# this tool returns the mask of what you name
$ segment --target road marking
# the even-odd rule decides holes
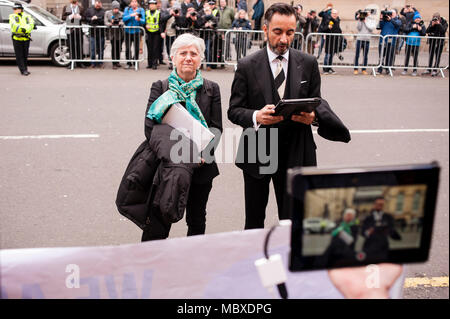
[[[434,277],[428,278],[424,277],[408,278],[405,279],[404,288],[415,288],[419,286],[430,287],[449,287],[449,278],[448,276],[446,277]]]
[[[98,138],[101,136],[97,134],[73,134],[71,135],[39,135],[19,136],[0,136],[0,140],[13,140],[32,139],[52,139],[73,138]]]
[[[448,133],[450,129],[372,129],[370,130],[350,130],[351,135],[352,134],[358,134],[389,133],[440,133]],[[317,134],[317,131],[313,131],[313,133]]]

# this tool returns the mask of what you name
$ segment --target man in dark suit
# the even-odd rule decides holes
[[[366,238],[363,246],[363,250],[367,257],[368,258],[376,260],[382,260],[386,261],[389,251],[389,245],[388,236],[395,240],[401,240],[401,237],[395,229],[394,223],[394,219],[391,214],[384,212],[384,207],[385,201],[383,197],[380,197],[375,200],[373,208],[369,215],[364,219],[362,227],[362,235]]]
[[[330,108],[325,100],[316,108],[316,112],[304,113],[284,119],[280,116],[273,116],[275,105],[282,98],[286,99],[320,97],[320,76],[317,62],[314,57],[289,48],[293,40],[296,26],[296,13],[292,6],[281,3],[273,4],[266,12],[263,28],[268,41],[268,46],[239,61],[232,86],[228,116],[232,122],[245,128],[240,140],[236,165],[243,170],[245,189],[245,229],[264,227],[265,211],[268,200],[270,180],[274,183],[279,219],[285,219],[290,217],[287,209],[286,176],[287,169],[298,166],[316,166],[315,145],[310,124],[318,124],[318,133],[329,140],[348,142],[351,138],[348,130]],[[272,151],[267,162],[266,149]]]

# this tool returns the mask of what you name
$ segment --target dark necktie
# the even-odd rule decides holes
[[[275,73],[275,77],[274,81],[276,90],[277,90],[280,97],[281,98],[283,98],[284,94],[285,86],[285,74],[283,69],[282,62],[283,57],[278,55],[277,60],[277,69]]]

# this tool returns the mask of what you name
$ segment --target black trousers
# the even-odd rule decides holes
[[[111,55],[113,60],[120,60],[121,51],[122,49],[122,38],[118,37],[119,38],[111,38],[110,43],[111,41]],[[119,64],[119,62],[113,62],[113,64]]]
[[[148,59],[148,66],[150,66],[157,65],[159,60],[160,60],[161,50],[161,42],[162,38],[161,37],[160,32],[147,32],[146,35],[147,35],[146,40]]]
[[[83,33],[81,28],[72,28],[69,33],[68,36],[68,43],[70,58],[78,60],[83,59]]]
[[[430,39],[429,52],[429,61],[428,66],[431,68],[439,68],[441,56],[443,51],[444,46],[444,42],[442,40],[438,39]],[[433,63],[433,59],[434,61],[434,66]]]
[[[131,60],[133,59],[138,60],[139,58],[139,54],[140,36],[140,32],[133,33],[129,33],[125,32],[125,47],[126,51],[125,52],[126,58],[127,60]],[[134,46],[134,53],[132,57],[131,53],[131,47],[132,43]],[[127,62],[128,65],[131,65],[131,62]]]
[[[278,211],[278,216],[280,220],[289,218],[288,206],[287,202],[288,198],[286,190],[286,177],[287,169],[279,168],[275,174],[265,176],[260,179],[253,177],[243,171],[244,179],[245,203],[245,229],[264,228],[264,222],[266,214],[266,207],[268,202],[270,181],[273,181]]]
[[[205,234],[206,224],[206,207],[210,192],[212,188],[212,181],[205,184],[199,184],[191,183],[186,208],[186,221],[188,228],[187,236],[200,235]],[[166,239],[169,235],[171,224],[164,221],[160,214],[154,210],[152,210],[149,217],[150,223],[144,231],[142,237],[142,242],[146,241],[162,239]]]
[[[416,67],[417,67],[418,62],[419,46],[406,45],[406,52],[405,63],[405,67],[408,67],[411,54],[413,57],[413,66]],[[416,71],[416,69],[413,70]]]
[[[23,73],[28,70],[27,69],[27,63],[29,48],[30,42],[29,40],[25,41],[20,41],[12,39],[13,43],[14,50],[18,67],[21,73]]]

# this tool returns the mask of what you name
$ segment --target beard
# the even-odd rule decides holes
[[[280,45],[278,42],[276,45],[272,45],[269,41],[269,48],[275,53],[279,55],[282,55],[286,53],[289,48],[288,44],[284,45]]]

